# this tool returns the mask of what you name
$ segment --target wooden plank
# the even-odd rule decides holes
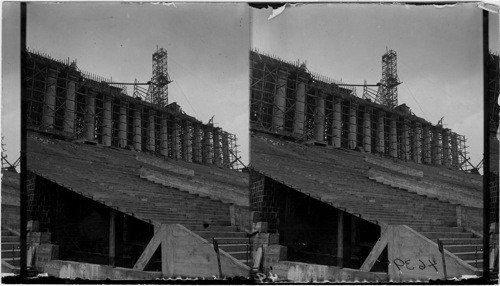
[[[109,231],[109,263],[110,267],[115,265],[116,245],[116,212],[114,209],[110,209]]]
[[[153,255],[164,238],[166,229],[164,224],[156,231],[156,232],[137,261],[134,266],[133,269],[140,270],[144,270],[145,267],[150,260]]]
[[[360,269],[360,270],[368,272],[371,271],[372,268],[384,249],[388,244],[388,237],[390,234],[390,230],[391,226],[388,226],[382,233],[379,239],[366,259]]]
[[[342,267],[343,267],[343,254],[344,248],[343,244],[344,234],[344,212],[340,210],[338,210],[338,216],[337,241],[337,265],[335,266]]]

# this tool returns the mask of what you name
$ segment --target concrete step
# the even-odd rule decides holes
[[[20,249],[18,249],[14,248],[16,249],[11,250],[13,249],[7,250],[3,250],[1,251],[1,255],[2,259],[16,257],[20,257]]]
[[[473,252],[480,251],[482,252],[483,247],[482,244],[450,244],[448,245],[444,245],[444,248],[453,253]]]
[[[242,243],[238,244],[219,244],[219,247],[225,251],[228,252],[246,252],[248,248],[249,249],[250,249],[247,243]]]
[[[210,240],[215,237],[223,237],[242,238],[247,238],[247,234],[244,232],[235,232],[217,231],[196,231],[195,233],[208,240],[210,239]]]
[[[244,244],[248,243],[248,238],[244,237],[215,237],[219,244]]]
[[[426,226],[425,225],[417,226],[410,225],[411,228],[418,232],[455,232],[453,233],[461,232],[465,232],[465,229],[462,227],[454,227],[438,226],[434,226],[430,225]]]
[[[8,236],[3,236],[2,235],[1,240],[2,244],[4,242],[15,242],[20,240],[19,236],[10,235]]]
[[[183,224],[184,226],[194,232],[203,231],[211,231],[215,232],[222,231],[234,232],[238,231],[238,227],[236,226],[224,226],[214,225],[210,225],[206,228],[201,224]]]
[[[15,249],[19,248],[20,244],[19,240],[18,242],[7,242],[1,243],[1,248],[2,252],[4,250],[12,250],[12,248],[16,248]]]
[[[432,240],[435,240],[439,238],[442,239],[447,238],[445,239],[460,238],[472,238],[475,236],[471,233],[467,232],[422,232],[420,233]]]
[[[452,253],[461,259],[464,260],[469,260],[482,259],[483,252],[481,251],[476,252],[478,253],[474,252],[462,252]]]
[[[478,244],[478,245],[482,244],[482,239],[480,238],[444,238],[440,240],[442,241],[444,245],[463,245]]]

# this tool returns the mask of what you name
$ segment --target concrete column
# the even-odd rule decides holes
[[[114,209],[110,209],[109,233],[109,265],[113,266],[115,265],[116,249],[116,212]]]
[[[314,115],[315,127],[315,140],[319,142],[324,142],[325,120],[325,95],[320,93],[319,94],[319,95],[316,99],[316,103]]]
[[[212,151],[213,153],[213,147],[211,139],[212,127],[205,126],[207,127],[204,128],[203,143],[202,153],[203,159],[203,163],[206,164],[212,164],[213,162]]]
[[[42,120],[43,129],[53,129],[54,125],[55,107],[56,96],[57,86],[57,80],[59,72],[53,69],[49,69],[48,72],[46,82],[46,89],[45,93]]]
[[[350,109],[349,112],[349,124],[348,143],[349,149],[355,149],[357,146],[357,103],[351,103]]]
[[[102,132],[102,144],[105,146],[111,146],[112,126],[112,101],[111,97],[105,97],[103,106],[104,108],[103,113]]]
[[[178,119],[176,118],[175,118],[173,123],[172,130],[172,155],[174,159],[180,159],[181,157],[180,135],[180,131],[179,128],[180,128]]]
[[[413,139],[412,143],[413,149],[413,154],[412,152],[413,157],[412,160],[416,163],[421,163],[421,158],[422,158],[421,154],[422,152],[421,148],[422,144],[421,127],[421,123],[417,122],[416,121],[414,126],[413,133]]]
[[[85,120],[84,137],[86,140],[93,141],[95,137],[95,102],[96,92],[92,90],[87,94],[86,98],[85,115]]]
[[[333,112],[332,133],[332,143],[334,148],[340,148],[341,146],[341,131],[342,127],[341,112],[341,108],[342,104],[340,99],[334,98],[333,108]]]
[[[214,159],[214,164],[219,167],[223,166],[222,165],[221,154],[222,156],[221,151],[220,136],[221,130],[217,128],[216,127],[213,131],[213,139]]]
[[[422,150],[423,156],[423,163],[426,164],[431,164],[431,140],[430,127],[427,125],[426,124],[423,128],[423,152]]]
[[[364,113],[363,128],[363,145],[365,152],[369,152],[370,153],[372,152],[371,145],[371,117],[372,109],[370,108],[366,108]]]
[[[410,145],[409,126],[409,122],[408,120],[404,120],[403,126],[402,143],[402,151],[403,155],[402,157],[405,161],[409,161],[410,159]]]
[[[141,107],[137,106],[136,106],[134,111],[133,130],[133,143],[134,149],[139,150],[137,151],[142,151],[142,131],[141,124],[142,126],[141,115]]]
[[[378,114],[379,115],[377,125],[377,152],[381,153],[385,153],[385,126],[384,122],[385,112],[379,111]]]
[[[390,154],[388,154],[392,157],[396,158],[398,157],[397,141],[397,125],[396,118],[394,115],[390,120],[390,135],[389,133],[390,139]]]
[[[340,210],[338,210],[337,235],[337,267],[343,267],[343,257],[344,245],[343,241],[344,237],[344,212]]]
[[[64,118],[63,131],[71,135],[74,133],[75,119],[76,94],[76,82],[74,77],[70,75],[67,85],[66,94],[65,107]]]
[[[305,82],[301,81],[298,84],[297,88],[296,95],[294,122],[294,133],[300,135],[304,134],[304,130],[305,108]]]
[[[443,165],[447,167],[450,167],[451,165],[451,157],[450,142],[449,129],[445,129],[442,133],[442,143],[443,149],[442,147],[443,153]]]
[[[192,152],[193,154],[192,145],[192,130],[191,125],[189,121],[185,121],[184,124],[183,144],[183,148],[184,160],[188,162],[193,162],[192,157],[193,159]]]
[[[229,168],[230,166],[230,161],[229,142],[229,137],[227,132],[222,132],[222,147],[223,161],[223,165],[225,168]]]
[[[168,157],[168,133],[167,116],[164,114],[161,118],[161,129],[160,133],[161,143],[160,154],[163,156]]]
[[[120,104],[120,109],[119,126],[119,130],[118,134],[119,140],[119,147],[123,148],[126,147],[127,143],[127,113],[128,103],[123,101]]]
[[[442,143],[440,135],[441,135],[441,130],[440,130],[436,128],[433,133],[432,144],[432,163],[435,165],[442,165]]]
[[[457,137],[456,133],[452,133],[451,136],[451,148],[452,166],[456,169],[458,169],[459,161],[458,144]]]
[[[288,74],[285,70],[280,70],[278,74],[276,93],[274,97],[274,106],[273,111],[272,126],[274,131],[279,131],[283,130],[284,122],[284,115],[286,106],[286,98],[287,78]]]
[[[193,161],[196,162],[202,162],[202,146],[201,142],[202,138],[201,129],[199,124],[195,124],[194,127],[194,136],[193,141],[194,139],[193,146]]]
[[[152,110],[149,110],[148,126],[147,149],[149,151],[155,152],[155,147],[156,149],[155,142],[155,121],[156,111]]]

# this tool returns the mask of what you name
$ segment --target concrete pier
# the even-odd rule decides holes
[[[183,140],[182,139],[183,151],[183,159],[188,162],[192,162],[193,161],[192,156],[193,151],[192,146],[192,129],[191,125],[189,121],[185,121],[183,125],[184,125]]]
[[[314,131],[315,133],[315,137],[314,137],[317,142],[324,142],[325,122],[325,95],[320,93],[319,93],[317,98],[316,99],[316,104],[314,114],[315,112],[314,120],[315,118],[315,127]]]
[[[228,133],[226,132],[222,132],[222,149],[223,161],[223,165],[225,168],[229,168],[230,167],[230,163],[229,144],[229,140]]]
[[[118,137],[119,141],[119,143],[118,141],[119,147],[123,148],[127,146],[127,113],[128,103],[123,101],[122,101],[120,105],[119,127]]]
[[[105,146],[111,146],[112,126],[112,98],[110,97],[105,97],[104,100],[103,109],[102,130],[102,144]]]
[[[160,137],[161,143],[160,154],[163,156],[168,157],[169,154],[168,149],[168,131],[167,116],[165,115],[164,114],[161,118],[161,126]]]
[[[223,166],[222,165],[222,157],[221,159],[222,152],[220,136],[220,129],[216,128],[214,128],[213,133],[213,142],[214,160],[214,164],[219,167]]]
[[[423,163],[426,164],[430,164],[432,163],[431,156],[431,141],[430,126],[426,125],[424,125],[423,130]]]
[[[136,105],[136,108],[134,112],[133,129],[133,145],[135,150],[143,151],[142,150],[142,132],[141,127],[142,123],[141,116],[141,110]]]
[[[63,131],[69,135],[72,136],[75,130],[75,117],[76,95],[76,81],[75,77],[70,75],[67,84],[65,104],[64,118],[64,122]]]
[[[278,74],[276,93],[274,99],[274,105],[272,123],[273,129],[275,132],[283,130],[284,122],[284,115],[286,100],[286,96],[287,80],[288,74],[285,70],[280,70]]]
[[[147,141],[147,150],[154,152],[156,147],[155,132],[155,121],[156,111],[152,110],[149,110],[148,125],[148,129],[147,127],[148,132]]]
[[[204,164],[212,164],[213,162],[213,147],[211,138],[212,130],[213,127],[210,127],[206,126],[204,130],[203,143],[202,151],[203,161]]]
[[[298,85],[296,95],[295,111],[294,120],[294,133],[300,135],[304,134],[304,129],[305,107],[305,83],[302,81],[298,83]]]
[[[392,117],[390,120],[390,135],[389,133],[390,150],[389,155],[392,157],[397,158],[398,156],[398,151],[397,132],[397,126],[396,117]]]
[[[179,120],[175,119],[172,126],[172,155],[174,159],[181,159],[181,152],[180,135],[180,131]]]
[[[406,161],[409,161],[410,159],[410,143],[409,128],[409,124],[410,124],[408,120],[405,120],[403,124],[402,143],[402,159]]]
[[[332,133],[332,144],[334,148],[340,148],[341,146],[341,131],[342,127],[341,114],[341,107],[342,105],[340,100],[335,98],[334,99],[333,108],[333,112]]]
[[[53,69],[49,69],[48,72],[46,82],[46,89],[45,93],[43,109],[42,120],[43,129],[49,130],[54,128],[55,104],[56,98],[57,84],[57,80],[59,71]]]
[[[366,108],[364,112],[363,121],[363,145],[365,152],[367,152],[371,153],[372,151],[371,144],[372,140],[371,133],[371,117],[372,109],[370,108]]]
[[[459,167],[459,159],[457,134],[455,133],[451,133],[451,148],[452,166],[453,168],[458,169]]]
[[[421,163],[422,161],[422,143],[421,124],[417,122],[416,122],[413,129],[413,138],[412,142],[413,146],[412,159],[415,163]]]
[[[442,160],[443,165],[447,167],[451,167],[451,157],[449,129],[444,129],[442,133],[442,142],[443,162]]]
[[[378,113],[377,132],[377,143],[376,150],[380,153],[385,153],[385,123],[384,125],[385,112],[379,111]]]
[[[199,124],[194,124],[193,130],[194,128],[193,145],[193,161],[198,163],[202,162],[202,134],[201,129]]]
[[[353,103],[352,103],[349,110],[349,126],[348,141],[348,145],[349,149],[355,149],[357,146],[357,104]]]
[[[84,119],[85,123],[84,133],[84,137],[86,140],[93,141],[95,138],[95,102],[96,92],[92,90],[89,90],[86,98],[85,113]]]
[[[433,130],[432,145],[432,164],[437,165],[442,165],[442,143],[441,134],[442,130],[440,128],[436,128]]]

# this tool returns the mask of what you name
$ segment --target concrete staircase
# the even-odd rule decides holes
[[[160,183],[154,183],[163,186],[159,190],[152,189],[147,197],[142,197],[154,203],[154,207],[161,207],[163,211],[161,215],[155,214],[155,210],[151,210],[149,216],[153,220],[159,221],[162,223],[174,223],[181,224],[201,237],[212,243],[214,237],[218,242],[219,248],[248,266],[252,262],[251,251],[251,246],[248,239],[247,232],[240,230],[238,226],[232,226],[229,210],[230,204],[204,196],[194,194],[173,188],[164,186]],[[166,210],[172,211],[168,215],[164,215]],[[154,181],[143,178],[151,182],[155,182]]]
[[[19,273],[20,269],[20,236],[6,229],[2,229],[1,244],[1,251],[2,273]]]
[[[482,238],[469,231],[462,227],[433,226],[413,225],[411,227],[437,244],[437,239],[443,240],[443,247],[465,262],[481,271],[483,264]]]

